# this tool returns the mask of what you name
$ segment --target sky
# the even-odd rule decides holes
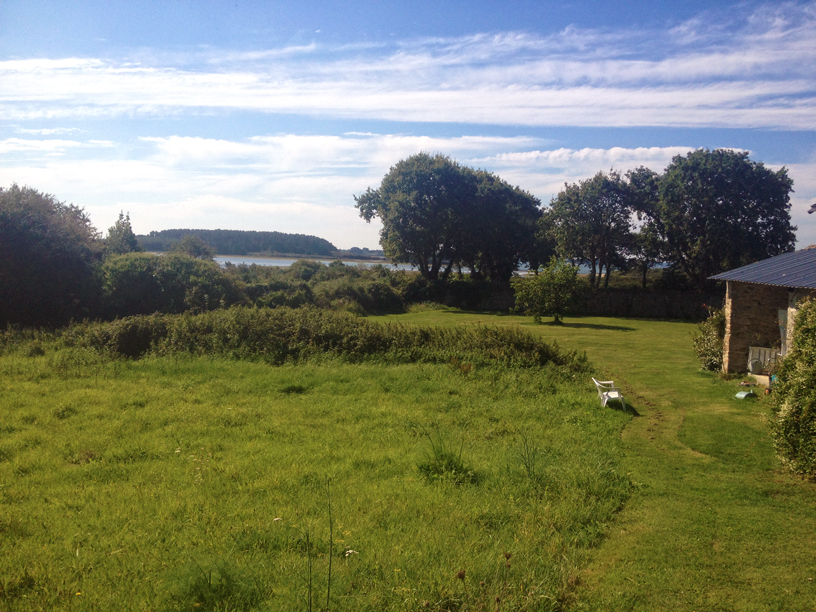
[[[448,155],[464,165],[486,169],[536,195],[545,207],[564,186],[614,168],[622,172],[644,165],[662,173],[674,157],[701,147],[741,149],[774,170],[785,167],[794,182],[791,213],[799,248],[816,243],[816,216],[806,212],[816,200],[816,2],[663,2],[462,0],[366,1],[74,0],[0,0],[0,186],[27,185],[84,208],[103,234],[126,211],[137,234],[172,228],[264,230],[317,235],[342,248],[379,248],[379,222],[365,223],[354,207],[354,196],[377,186],[394,163],[421,151]]]

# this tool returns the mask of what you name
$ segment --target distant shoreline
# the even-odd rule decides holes
[[[277,259],[282,260],[293,260],[291,261],[304,260],[322,261],[331,260],[341,260],[345,262],[358,263],[381,263],[389,266],[392,262],[385,258],[377,257],[365,257],[327,256],[314,254],[310,255],[302,254],[257,254],[253,253],[241,254],[230,253],[224,254],[220,253],[216,253],[215,257],[220,258],[226,258],[230,257],[239,258],[262,259],[273,260]],[[150,254],[157,255],[165,254],[171,251],[154,251],[146,251]]]

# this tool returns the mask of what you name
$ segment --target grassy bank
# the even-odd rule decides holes
[[[631,490],[629,478],[620,468],[620,429],[629,415],[598,409],[592,392],[556,368],[476,367],[469,363],[384,365],[331,362],[279,366],[221,358],[174,356],[114,361],[82,348],[54,350],[47,342],[32,350],[21,344],[0,358],[0,410],[3,414],[0,465],[0,608],[10,610],[317,610],[326,608],[331,558],[330,610],[418,610],[535,610],[555,610],[573,598],[581,567]]]
[[[775,458],[764,419],[770,413],[763,399],[755,402],[734,400],[738,381],[727,382],[701,371],[690,346],[696,325],[670,322],[582,317],[567,319],[565,326],[532,325],[529,318],[427,311],[398,317],[404,323],[449,326],[479,324],[516,325],[569,348],[586,350],[591,361],[623,388],[626,398],[641,415],[627,424],[622,433],[626,469],[640,485],[581,578],[575,610],[816,610],[816,486],[783,472]]]

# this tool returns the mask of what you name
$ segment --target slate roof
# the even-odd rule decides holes
[[[713,280],[735,281],[797,288],[811,288],[816,289],[816,246],[797,251],[783,254],[710,277]]]

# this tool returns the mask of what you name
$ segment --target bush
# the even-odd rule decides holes
[[[725,332],[725,315],[723,309],[716,309],[709,307],[709,317],[699,325],[700,335],[693,338],[693,346],[696,354],[701,363],[701,369],[709,371],[718,371],[722,369],[723,363],[723,344]]]
[[[351,362],[370,360],[389,363],[449,363],[455,359],[481,366],[500,365],[513,367],[562,366],[571,371],[584,371],[588,366],[586,356],[562,350],[516,328],[423,328],[373,323],[350,313],[322,310],[309,307],[294,309],[284,307],[275,309],[236,307],[197,314],[136,316],[108,323],[86,323],[72,326],[63,333],[63,340],[69,346],[79,346],[128,357],[138,357],[147,353],[166,354],[218,355],[238,359],[262,360],[277,364],[329,357]]]
[[[795,473],[811,478],[816,478],[816,300],[810,299],[802,305],[796,318],[793,345],[778,369],[773,406],[774,417],[771,422],[771,430],[776,451],[781,461]]]
[[[317,284],[314,290],[316,303],[322,307],[330,307],[335,308],[334,303],[344,304],[355,303],[359,305],[359,312],[366,314],[387,314],[404,312],[404,307],[401,299],[387,283],[382,281],[344,277],[340,277]]]
[[[158,312],[175,313],[210,310],[231,305],[244,299],[241,289],[231,276],[224,274],[216,263],[177,253],[159,256],[143,253],[131,253],[107,258],[102,267],[104,311],[109,318]]]
[[[554,324],[560,324],[563,316],[571,311],[576,307],[581,286],[578,276],[578,269],[564,260],[553,258],[548,265],[538,271],[535,275],[522,279],[514,279],[512,284],[516,297],[516,311],[533,316],[536,323],[541,323],[541,316],[552,316]]]

